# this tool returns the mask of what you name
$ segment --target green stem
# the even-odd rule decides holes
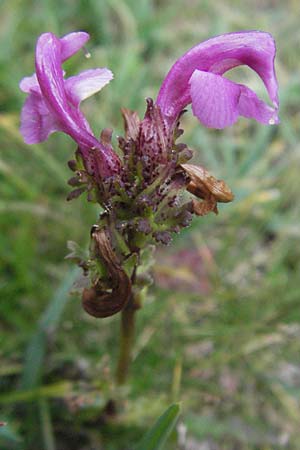
[[[45,450],[55,450],[56,448],[55,442],[52,425],[50,412],[48,404],[46,399],[42,397],[39,401],[39,405],[41,421],[42,425],[42,430],[44,442]]]
[[[125,383],[127,378],[131,361],[132,355],[132,349],[134,341],[135,329],[135,314],[139,306],[137,300],[133,294],[126,307],[122,312],[121,320],[120,335],[120,350],[118,363],[116,373],[116,380],[118,385],[121,385]]]

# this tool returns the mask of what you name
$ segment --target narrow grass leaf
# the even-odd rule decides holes
[[[78,268],[75,268],[64,278],[59,288],[55,293],[46,310],[42,316],[37,328],[29,344],[27,349],[23,374],[21,381],[21,389],[28,389],[34,387],[38,382],[39,377],[41,376],[42,368],[46,350],[47,338],[49,331],[53,332],[58,324],[69,298],[69,292],[78,274]]]
[[[134,450],[159,450],[163,449],[164,445],[175,426],[179,416],[180,412],[180,405],[177,403],[172,405],[161,415],[157,421],[144,437],[140,443]]]

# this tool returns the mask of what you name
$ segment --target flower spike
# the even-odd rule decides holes
[[[89,252],[82,251],[76,243],[70,242],[68,246],[71,252],[68,256],[84,271],[77,285],[80,290],[84,310],[93,317],[103,318],[122,312],[123,343],[132,340],[124,326],[127,320],[132,326],[135,311],[140,308],[151,278],[147,272],[153,263],[152,252],[153,244],[169,245],[172,235],[189,226],[194,215],[201,216],[211,213],[218,214],[218,203],[229,203],[235,198],[225,181],[216,178],[202,166],[189,163],[194,153],[181,139],[183,132],[180,122],[186,106],[192,103],[192,111],[205,126],[223,128],[236,122],[239,116],[255,119],[264,124],[278,123],[278,107],[277,84],[274,68],[275,44],[270,34],[254,31],[224,34],[197,45],[180,58],[169,71],[161,87],[156,102],[148,97],[145,116],[141,119],[136,112],[122,107],[125,134],[118,137],[119,158],[113,148],[112,129],[105,128],[97,140],[80,108],[80,103],[110,82],[114,75],[106,68],[91,69],[69,78],[64,77],[62,63],[80,49],[90,37],[85,32],[71,33],[59,39],[52,33],[42,34],[38,40],[36,51],[36,74],[23,79],[20,84],[21,89],[28,94],[21,116],[21,132],[26,143],[42,142],[54,131],[61,131],[71,136],[78,145],[74,158],[67,163],[73,174],[68,183],[73,189],[68,195],[67,200],[75,199],[85,191],[88,201],[98,203],[101,208],[97,221],[91,229]],[[225,72],[239,65],[247,65],[259,75],[266,87],[273,106],[268,105],[247,87],[224,78]],[[129,354],[124,346],[125,356],[121,354],[117,378],[122,382],[127,369]]]
[[[206,126],[220,129],[235,123],[239,116],[255,119],[264,124],[275,124],[279,122],[278,115],[278,105],[277,82],[274,67],[274,61],[276,50],[274,40],[270,34],[257,31],[245,31],[247,32],[230,33],[218,36],[199,44],[180,57],[170,70],[163,82],[157,98],[157,104],[170,121],[174,121],[185,107],[191,103],[194,115]],[[246,65],[253,69],[260,77],[265,85],[272,103],[273,107],[260,100],[254,92],[244,85],[233,82],[223,77],[224,72],[240,65]]]

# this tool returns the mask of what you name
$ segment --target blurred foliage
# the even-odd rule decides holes
[[[0,429],[0,445],[2,449],[35,450],[124,450],[133,448],[170,402],[182,400],[183,410],[176,433],[171,434],[167,448],[185,450],[244,450],[299,449],[300,397],[300,249],[299,244],[300,136],[300,3],[296,0],[229,1],[180,0],[65,0],[1,0],[0,31],[0,214],[1,364],[0,420],[8,423]],[[189,113],[184,116],[185,142],[195,149],[195,160],[228,183],[236,194],[235,202],[221,208],[219,215],[196,219],[191,227],[175,239],[172,246],[158,251],[155,269],[157,281],[144,308],[139,312],[136,343],[130,383],[120,391],[113,384],[113,375],[118,346],[118,317],[102,320],[93,319],[83,312],[78,298],[68,294],[77,274],[64,258],[67,252],[66,243],[70,239],[85,247],[97,210],[82,199],[67,203],[69,171],[66,164],[75,146],[66,136],[56,135],[43,145],[25,146],[18,132],[19,114],[24,97],[18,88],[19,79],[34,72],[33,53],[37,36],[44,31],[52,31],[60,35],[82,28],[92,34],[88,47],[93,57],[87,61],[80,53],[65,65],[68,73],[92,67],[107,66],[115,73],[115,80],[98,95],[86,102],[84,109],[98,135],[102,127],[113,127],[116,135],[122,133],[121,106],[144,112],[146,96],[155,97],[164,75],[176,58],[193,45],[215,34],[244,29],[260,29],[271,32],[277,40],[277,73],[280,87],[281,125],[268,128],[242,118],[233,128],[222,131],[206,130]],[[250,70],[238,70],[232,76],[245,80],[264,97],[265,93],[261,82]],[[117,412],[111,399],[116,397],[123,399]]]

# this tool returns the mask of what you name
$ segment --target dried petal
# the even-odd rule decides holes
[[[206,170],[203,167],[190,164],[183,164],[181,166],[190,178],[190,182],[187,186],[187,190],[195,195],[200,198],[205,199],[210,198],[208,197],[213,196],[216,202],[221,202],[225,203],[233,201],[234,196],[231,190],[223,180],[218,180],[214,177]]]
[[[108,232],[105,228],[100,229],[95,229],[92,233],[92,237],[96,245],[97,250],[99,254],[98,256],[102,259],[106,266],[110,275],[111,281],[111,291],[105,291],[97,284],[88,289],[83,289],[82,300],[83,307],[87,313],[95,317],[100,318],[108,317],[117,313],[124,308],[132,295],[131,288],[131,282],[125,271],[123,269],[111,245]]]
[[[211,212],[213,212],[216,214],[218,214],[217,202],[216,201],[212,195],[211,197],[204,200],[200,202],[200,201],[193,200],[192,205],[193,203],[193,211],[196,215],[200,216],[204,216]]]

